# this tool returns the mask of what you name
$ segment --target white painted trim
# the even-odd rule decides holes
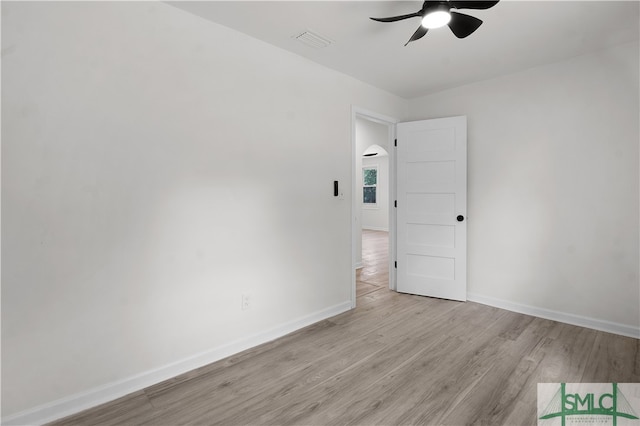
[[[381,231],[389,232],[389,229],[387,228],[379,227],[363,226],[363,230],[364,230]]]
[[[466,300],[490,306],[515,312],[574,325],[620,335],[640,339],[640,327],[636,327],[618,323],[572,314],[531,306],[509,301],[468,292]]]
[[[397,149],[395,142],[397,135],[397,123],[389,126],[389,198],[388,207],[389,211],[388,215],[389,249],[389,289],[393,291],[397,290],[397,269],[394,267],[397,256],[397,210],[395,207],[395,200],[397,200]]]
[[[164,366],[127,378],[98,387],[27,410],[15,414],[2,419],[2,425],[39,425],[50,422],[115,399],[137,391],[184,373],[273,340],[315,323],[345,312],[351,309],[351,301],[346,301],[328,308],[305,316],[267,330],[197,354]]]
[[[356,106],[352,106],[352,112],[353,116],[358,115],[363,117],[371,121],[377,122],[377,123],[385,125],[394,125],[399,121],[395,118],[387,116],[362,108]]]
[[[357,262],[354,266],[354,268],[355,270],[363,268],[363,263],[361,262]]]

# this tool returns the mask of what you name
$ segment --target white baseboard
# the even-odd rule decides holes
[[[363,264],[361,260],[360,262],[358,262],[354,265],[354,269],[359,269],[363,268]]]
[[[640,327],[636,327],[583,316],[556,311],[522,304],[473,293],[467,293],[467,300],[490,306],[515,312],[574,325],[620,335],[640,339]]]
[[[116,382],[111,383],[30,409],[15,414],[2,419],[2,425],[39,425],[62,418],[140,390],[168,379],[270,341],[315,323],[347,311],[353,307],[351,301],[347,301],[245,338],[211,349],[181,360]]]

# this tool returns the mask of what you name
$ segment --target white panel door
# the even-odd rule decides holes
[[[467,142],[466,116],[402,123],[397,125],[397,291],[405,293],[465,301],[466,297],[466,148]]]

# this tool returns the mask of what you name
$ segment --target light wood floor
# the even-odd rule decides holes
[[[640,382],[640,349],[638,340],[518,314],[470,302],[464,303],[399,294],[387,290],[385,234],[364,232],[365,267],[359,272],[357,308],[266,344],[60,421],[60,425],[80,424],[175,425],[182,424],[267,425],[398,425],[403,424],[438,425],[503,425],[536,424],[536,387],[538,382]]]
[[[387,232],[367,230],[363,230],[362,253],[362,263],[363,267],[357,270],[356,275],[356,296],[360,297],[382,288],[388,288],[389,282],[388,243],[389,236]]]

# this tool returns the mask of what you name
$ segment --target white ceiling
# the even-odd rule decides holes
[[[431,31],[423,38],[404,47],[405,43],[421,23],[419,17],[393,23],[372,22],[368,17],[384,17],[411,13],[421,8],[422,1],[186,1],[168,2],[174,6],[292,52],[318,63],[405,98],[411,98],[579,55],[606,47],[639,39],[640,2],[636,1],[527,1],[504,0],[489,10],[461,10],[483,20],[484,24],[467,39],[457,39],[447,27]],[[293,37],[308,29],[334,41],[330,46],[318,49],[302,44]]]

